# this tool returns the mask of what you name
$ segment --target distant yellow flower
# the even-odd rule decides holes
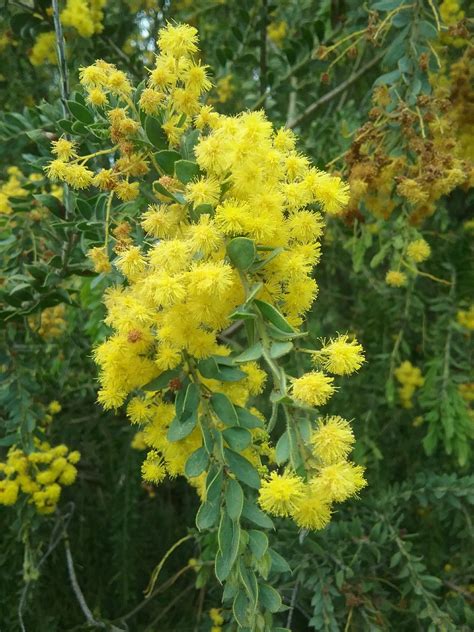
[[[430,257],[431,249],[428,243],[423,239],[418,239],[408,244],[407,251],[407,256],[411,259],[416,263],[421,263]]]
[[[386,273],[385,281],[389,286],[396,287],[402,287],[406,285],[408,281],[406,274],[402,272],[395,270],[391,270]]]

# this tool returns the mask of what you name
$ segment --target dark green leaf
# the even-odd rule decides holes
[[[67,102],[68,108],[73,116],[80,122],[86,125],[91,125],[94,121],[94,117],[87,107],[75,101],[69,100]]]
[[[177,160],[174,165],[175,174],[177,179],[184,184],[188,183],[199,175],[199,166],[194,162],[187,160]]]
[[[233,520],[239,520],[242,512],[244,499],[243,491],[239,483],[233,479],[229,479],[225,494],[225,499],[228,515]]]
[[[185,475],[191,478],[198,476],[204,472],[208,468],[209,458],[208,453],[204,447],[200,447],[200,448],[190,455],[186,463],[185,468]]]
[[[251,433],[247,429],[240,427],[236,426],[227,429],[222,432],[223,436],[227,444],[234,450],[238,452],[242,451],[250,445],[252,438]]]
[[[253,240],[243,237],[236,237],[229,242],[227,246],[227,253],[231,261],[236,268],[240,270],[247,270],[252,264],[256,255],[256,248]]]
[[[222,393],[213,393],[210,400],[211,407],[219,419],[227,426],[233,426],[238,425],[238,418],[234,406],[228,397]]]
[[[231,470],[240,481],[255,489],[260,489],[260,477],[257,471],[251,463],[243,456],[227,448],[224,448],[224,453],[226,462]]]

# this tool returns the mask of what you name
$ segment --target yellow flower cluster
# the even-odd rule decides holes
[[[154,184],[156,199],[140,217],[145,238],[135,242],[129,228],[120,231],[114,264],[125,280],[105,293],[106,323],[113,331],[111,336],[94,350],[94,359],[100,368],[98,401],[107,409],[114,409],[127,402],[127,417],[140,427],[132,447],[149,449],[141,468],[144,481],[157,484],[167,476],[184,475],[186,462],[204,443],[199,423],[182,439],[170,441],[169,436],[176,413],[173,395],[178,401],[191,381],[205,393],[192,404],[195,412],[215,429],[223,432],[225,425],[208,402],[217,393],[235,406],[249,409],[252,397],[262,393],[267,375],[254,360],[238,365],[242,372],[233,382],[209,376],[200,361],[214,362],[213,357],[226,359],[232,352],[219,337],[251,300],[259,301],[287,326],[299,327],[318,292],[312,272],[319,260],[324,221],[321,212],[340,215],[349,199],[348,187],[341,179],[312,167],[306,157],[297,152],[295,135],[288,129],[275,130],[263,112],[247,112],[234,116],[223,116],[198,101],[202,93],[210,88],[206,68],[193,60],[197,50],[197,31],[191,26],[170,24],[158,34],[159,53],[146,87],[138,94],[121,71],[101,60],[79,72],[90,102],[106,109],[114,148],[79,158],[73,143],[61,139],[52,146],[57,158],[46,168],[50,176],[80,187],[93,184],[122,198],[118,191],[118,175],[143,177],[150,162],[161,177]],[[364,486],[362,471],[345,460],[351,446],[343,421],[337,418],[320,427],[313,458],[319,473],[310,486],[320,490],[295,519],[302,525],[323,525],[318,504],[324,498],[325,516],[329,519],[331,502],[344,500]],[[302,403],[323,404],[333,392],[332,379],[324,371],[345,376],[360,368],[364,358],[361,346],[345,334],[329,342],[313,357],[319,370],[293,382],[293,396]],[[162,175],[151,150],[141,148],[150,126],[141,127],[144,114],[158,122],[172,148],[192,125],[200,133],[194,148],[195,162],[177,161],[173,175]],[[265,428],[252,426],[250,443],[239,452],[264,476],[275,463],[275,451]],[[121,155],[112,168],[95,174],[84,165],[92,157],[118,150]],[[95,248],[89,254],[97,271],[108,271],[108,252]],[[189,478],[203,498],[204,474]],[[177,166],[183,163],[192,172],[184,178]],[[108,110],[111,95],[122,105]],[[336,441],[331,453],[327,445],[329,435]],[[165,384],[155,388],[152,382],[165,377]],[[263,419],[258,410],[250,409],[255,419]],[[282,478],[273,472],[268,481]],[[165,371],[175,371],[170,379]]]
[[[322,367],[330,373],[341,376],[351,374],[360,369],[364,361],[364,355],[362,347],[356,340],[349,340],[349,335],[340,335],[339,337],[324,345],[321,350],[311,353],[316,367]],[[327,375],[322,370],[314,370],[293,381],[292,392],[295,399],[309,406],[320,406],[326,404],[336,390],[333,384],[334,378]]]
[[[224,623],[224,618],[221,613],[221,609],[215,608],[211,608],[209,611],[209,616],[213,625],[210,632],[222,632],[222,626]]]
[[[283,21],[276,22],[274,21],[269,24],[267,28],[267,36],[276,46],[280,47],[288,33],[288,25],[286,21],[282,20]]]
[[[66,309],[64,304],[60,304],[55,306],[44,309],[39,316],[39,322],[35,315],[29,317],[28,320],[30,327],[46,340],[51,340],[61,336],[65,331],[67,324],[65,317]]]
[[[67,27],[72,27],[78,32],[80,36],[88,38],[103,31],[103,26],[102,22],[104,17],[103,10],[108,0],[67,0],[65,8],[61,11],[60,18],[63,25]]]
[[[43,32],[38,34],[36,38],[30,53],[29,54],[29,60],[33,66],[38,66],[46,64],[57,64],[56,42],[56,38],[54,30],[49,32]]]
[[[8,451],[6,462],[0,462],[0,504],[7,505],[13,505],[17,502],[20,492],[28,497],[28,502],[33,504],[39,514],[50,514],[54,512],[61,495],[61,487],[71,485],[76,481],[77,471],[75,466],[80,459],[80,453],[76,451],[69,451],[66,445],[61,444],[53,447],[47,442],[37,442],[35,451],[28,454],[14,446]]]
[[[17,167],[13,166],[6,169],[6,171],[8,178],[5,182],[0,183],[0,215],[9,215],[13,213],[13,209],[10,202],[10,198],[17,197],[24,197],[28,195],[27,191],[23,186],[23,175]]]
[[[456,317],[459,324],[472,332],[474,329],[474,303],[468,309],[464,310],[458,310]]]
[[[264,510],[276,516],[291,516],[299,527],[316,530],[324,528],[330,522],[332,503],[341,502],[355,495],[366,485],[363,467],[351,464],[347,459],[355,440],[349,422],[338,416],[333,416],[321,421],[311,438],[312,453],[307,482],[290,470],[280,474],[273,472],[263,481],[259,495],[259,503]]]
[[[400,365],[394,372],[396,378],[401,385],[401,386],[398,390],[401,401],[403,407],[408,409],[413,407],[413,396],[417,388],[418,388],[424,385],[424,379],[419,368],[412,365],[411,361],[403,361]]]

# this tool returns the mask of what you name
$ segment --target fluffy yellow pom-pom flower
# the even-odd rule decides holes
[[[294,398],[305,404],[312,406],[318,406],[323,405],[328,401],[335,391],[335,388],[332,384],[334,378],[327,376],[322,371],[312,371],[293,381],[292,387],[292,391]]]
[[[145,460],[142,464],[141,470],[143,479],[148,482],[159,483],[165,478],[166,472],[163,460],[156,450],[149,451]]]
[[[320,493],[325,493],[333,501],[342,502],[355,495],[363,488],[367,485],[364,475],[364,468],[346,461],[341,462],[326,466],[321,469],[320,474],[313,482],[314,490]]]
[[[326,465],[334,464],[346,458],[352,449],[355,439],[351,428],[348,421],[339,416],[332,416],[327,418],[311,436],[311,442],[314,450],[314,454]]]
[[[322,350],[314,355],[316,358],[321,359],[325,369],[334,374],[339,375],[347,375],[351,374],[359,369],[365,360],[362,346],[355,340],[349,341],[347,335],[341,335],[335,340],[331,340],[329,344],[324,346]]]
[[[408,244],[407,251],[407,256],[411,259],[416,263],[421,263],[428,259],[431,253],[431,249],[428,243],[424,239],[420,239],[412,242]]]
[[[307,486],[306,493],[297,505],[295,509],[292,513],[292,518],[299,527],[312,530],[321,530],[330,522],[331,516],[331,510],[330,503],[326,494],[321,490],[314,490],[311,486]]]
[[[273,471],[267,480],[263,481],[261,487],[259,495],[259,505],[266,511],[274,515],[283,517],[288,516],[297,508],[298,504],[304,496],[304,482],[300,477],[287,471],[281,475]]]
[[[407,276],[402,272],[394,270],[391,270],[386,273],[385,281],[389,286],[396,287],[404,287],[407,283]]]

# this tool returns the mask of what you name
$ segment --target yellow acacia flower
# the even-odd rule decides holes
[[[330,343],[324,346],[322,350],[314,355],[322,361],[324,368],[331,373],[338,375],[348,375],[358,370],[362,365],[365,360],[362,346],[355,340],[349,341],[348,335],[340,335],[336,340],[331,339]]]
[[[281,475],[273,471],[268,478],[262,482],[259,494],[259,505],[266,511],[276,516],[289,516],[296,508],[299,501],[304,497],[304,482],[300,477],[290,472],[286,472]]]
[[[152,450],[147,453],[146,460],[142,463],[142,476],[145,481],[157,484],[161,482],[166,477],[166,472],[163,460],[156,450]]]
[[[292,389],[292,393],[295,399],[310,406],[320,406],[325,404],[335,392],[335,388],[333,385],[334,378],[327,376],[322,371],[312,371],[299,378],[293,380]]]
[[[408,281],[406,274],[402,272],[395,270],[389,270],[386,275],[385,281],[389,286],[396,287],[402,287],[406,285]]]
[[[355,495],[367,485],[364,475],[364,467],[345,461],[340,462],[322,467],[317,478],[312,481],[314,491],[326,494],[331,501],[338,502],[342,502]]]
[[[301,528],[312,530],[321,530],[330,522],[331,516],[331,505],[328,496],[320,489],[313,489],[310,485],[306,485],[304,494],[301,499],[297,502],[295,507],[292,512],[291,515],[296,524]]]
[[[328,465],[336,463],[345,459],[352,449],[355,440],[354,435],[348,421],[339,416],[331,416],[320,422],[318,427],[313,433],[311,437],[311,442],[315,456],[320,459],[323,464]]]
[[[431,249],[428,243],[423,239],[418,239],[408,244],[407,249],[407,256],[416,263],[421,263],[430,257]]]

